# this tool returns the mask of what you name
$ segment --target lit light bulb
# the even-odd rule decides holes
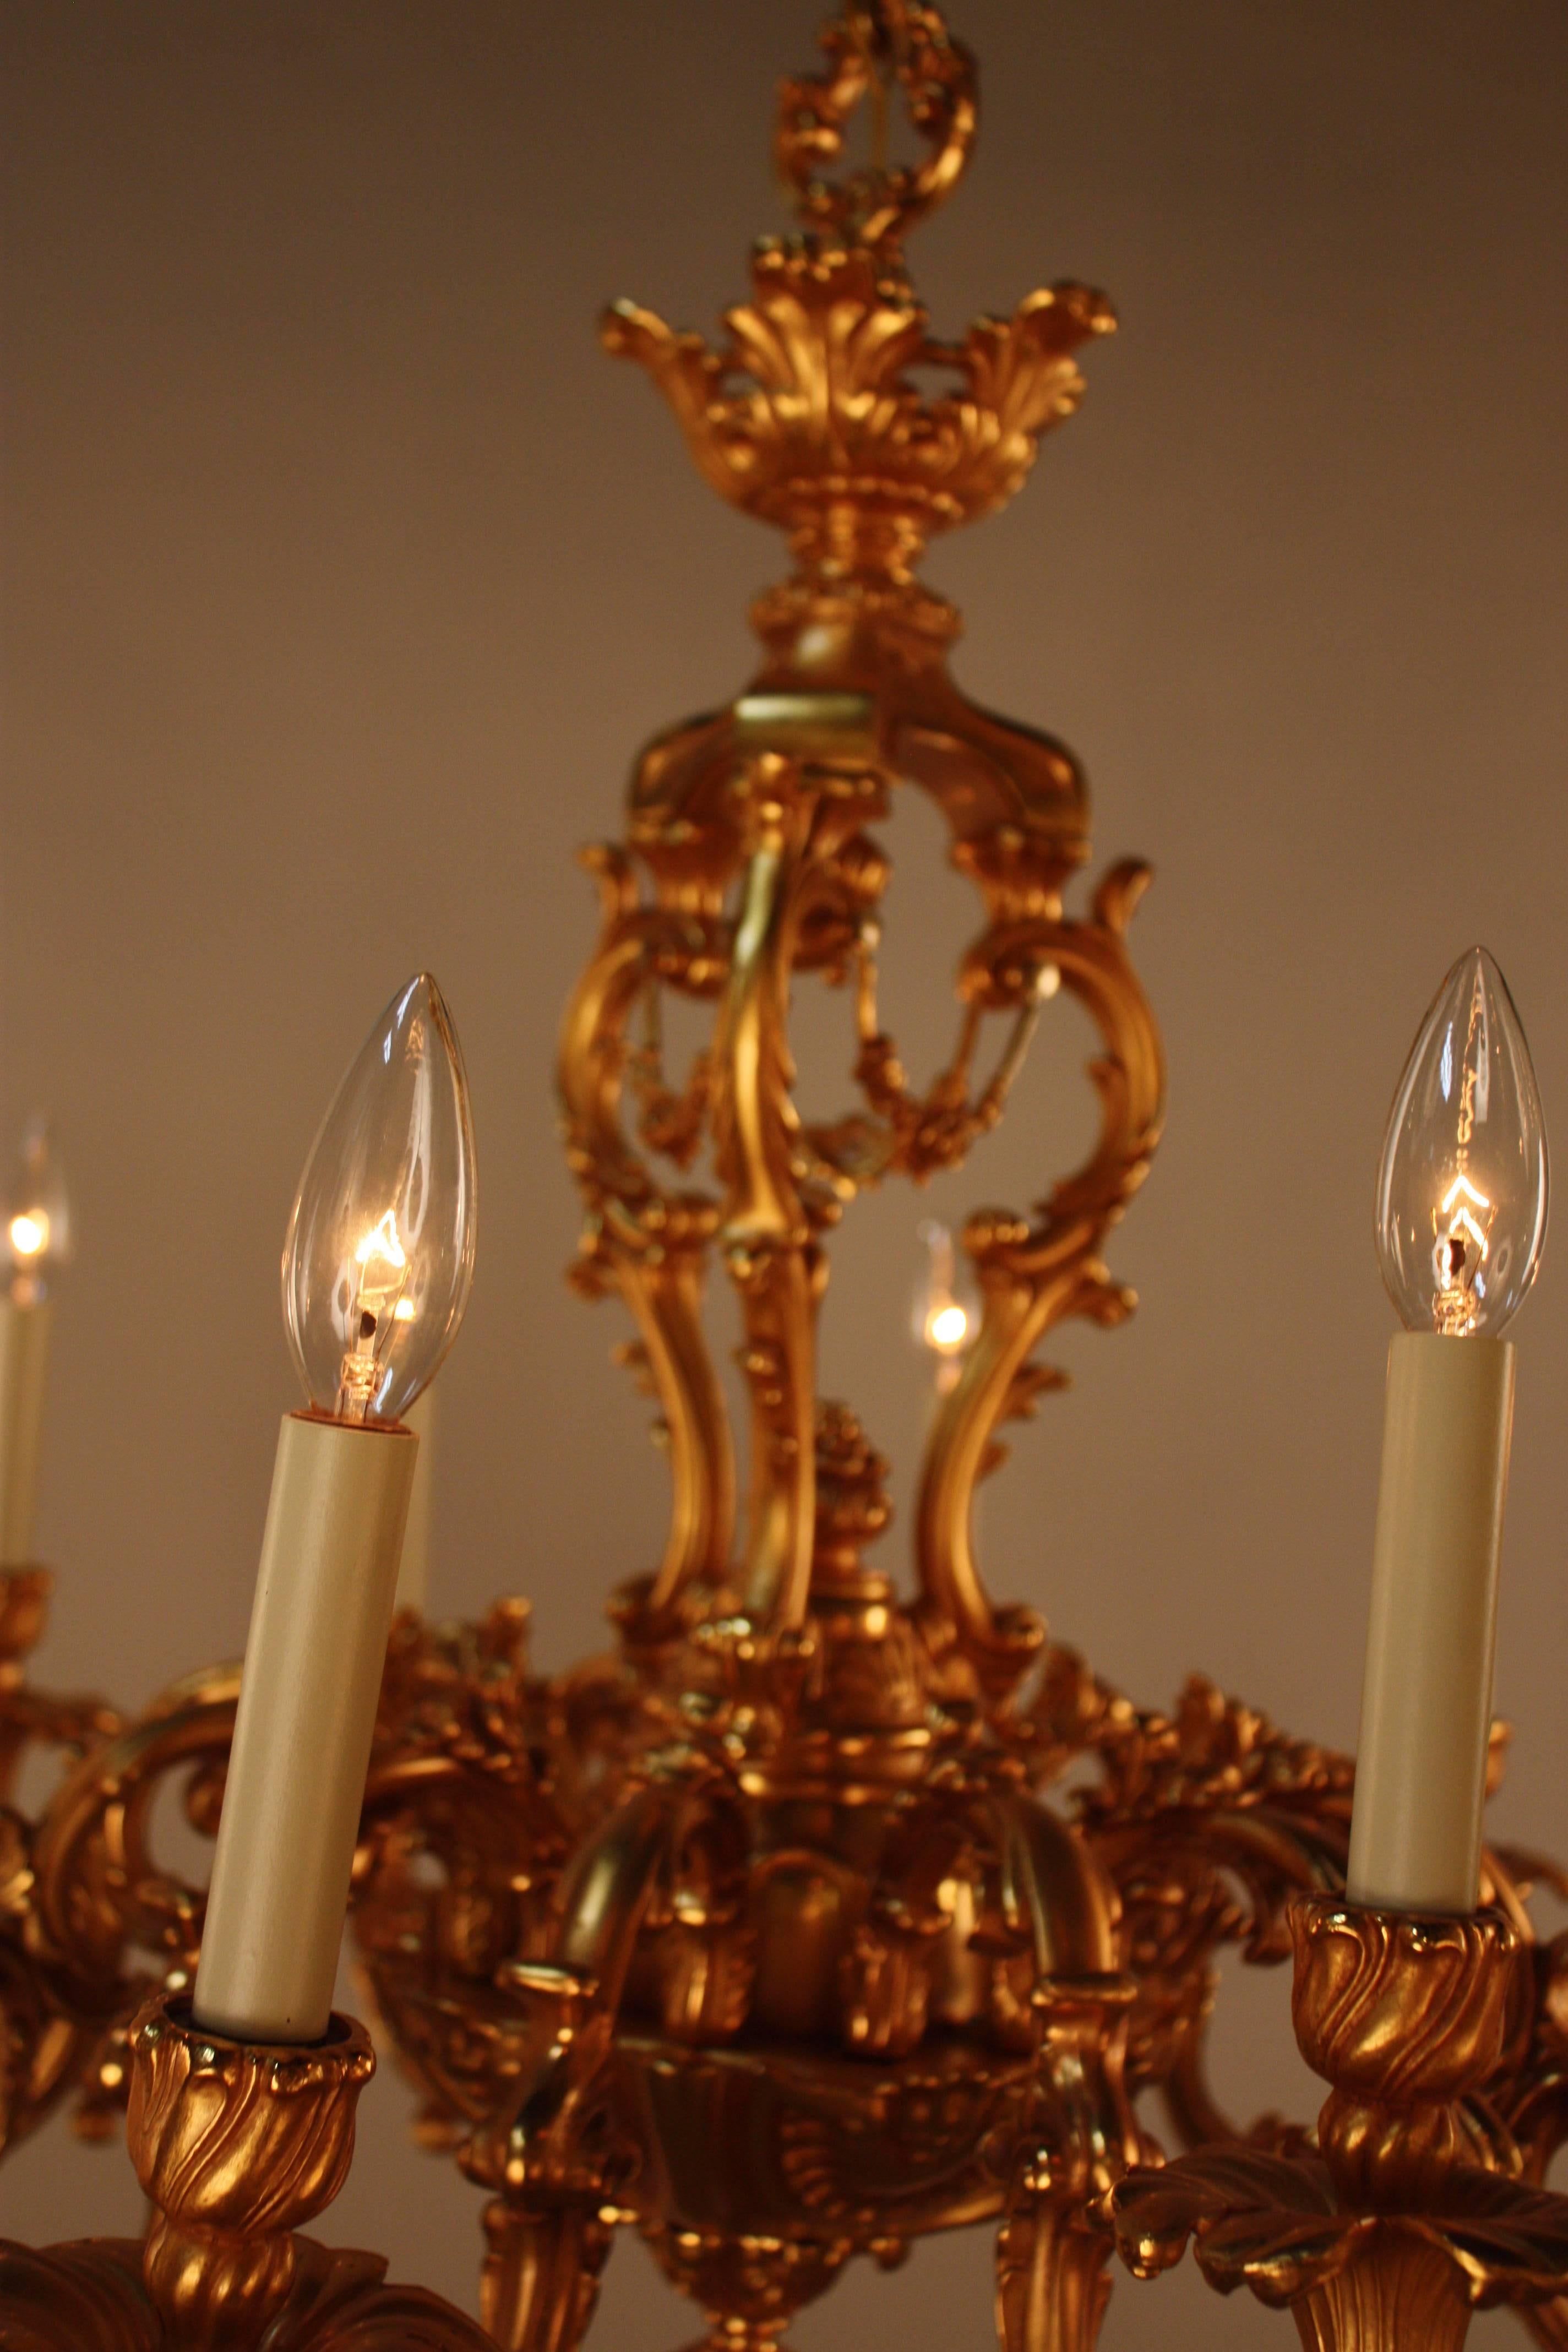
[[[6,1238],[11,1258],[11,1296],[18,1305],[33,1305],[46,1296],[50,1277],[71,1255],[71,1222],[62,1164],[46,1118],[40,1115],[31,1119],[24,1131],[19,1172],[6,1219]]]
[[[1500,1333],[1516,1313],[1537,1272],[1547,1223],[1548,1170],[1545,1131],[1533,1068],[1520,1020],[1500,971],[1487,951],[1475,947],[1453,966],[1422,1024],[1396,1093],[1385,1139],[1377,1186],[1377,1239],[1384,1280],[1406,1328],[1457,1336]]]
[[[937,1219],[922,1221],[918,1234],[927,1252],[927,1263],[915,1290],[910,1324],[915,1340],[939,1359],[940,1374],[956,1376],[957,1361],[972,1341],[978,1324],[978,1312],[972,1296],[958,1278],[953,1239],[948,1228]]]
[[[342,1421],[397,1421],[435,1374],[460,1324],[471,1284],[475,1242],[474,1149],[466,1075],[451,1017],[432,976],[418,973],[393,997],[343,1080],[313,1145],[296,1199],[282,1258],[284,1318],[297,1368],[314,1409]]]
[[[926,1330],[928,1344],[944,1355],[952,1353],[962,1347],[968,1331],[968,1317],[965,1309],[955,1302],[934,1310],[927,1317]]]

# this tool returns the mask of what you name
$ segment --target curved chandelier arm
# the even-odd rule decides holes
[[[127,1945],[164,1951],[171,1965],[195,1969],[204,1897],[154,1861],[152,1840],[155,1804],[167,1776],[195,1768],[184,1793],[184,1809],[195,1825],[214,1835],[217,1822],[214,1775],[222,1776],[232,1738],[240,1669],[237,1664],[204,1670],[171,1688],[136,1724],[85,1758],[55,1795],[40,1826],[35,1851],[37,1921],[41,1940],[79,1981],[82,1998],[121,2011],[139,1988],[122,1975]]]
[[[693,1580],[718,1580],[732,1547],[736,1504],[734,1460],[726,1409],[703,1326],[704,1261],[710,1217],[704,1215],[672,1220],[671,1236],[658,1265],[626,1255],[617,1268],[619,1290],[636,1321],[648,1375],[658,1397],[671,1477],[671,1516],[665,1549],[647,1597],[647,1609],[657,1616]]]
[[[1006,1790],[987,1801],[994,1825],[1003,1915],[1027,1933],[1039,1976],[1087,1976],[1114,1971],[1119,1964],[1117,1932],[1119,1907],[1114,1886],[1080,1834],[1026,1790]]]
[[[677,1851],[693,1801],[691,1790],[657,1781],[633,1794],[579,1851],[559,1891],[560,1924],[554,1961],[579,1981],[593,1983],[595,2006],[613,2014],[618,2008],[627,1967],[647,1907]]]
[[[795,1068],[786,1040],[790,980],[810,867],[805,854],[813,803],[796,793],[797,770],[775,754],[763,754],[750,769],[757,825],[715,1047],[714,1156],[725,1195],[721,1243],[741,1300],[744,1333],[741,1359],[752,1396],[752,1496],[742,1598],[748,1614],[759,1627],[801,1622],[809,1586],[815,1513],[815,1324],[823,1267],[796,1177],[798,1120],[792,1099]]]
[[[1157,1029],[1123,945],[1127,922],[1150,877],[1146,866],[1131,861],[1110,870],[1097,892],[1089,921],[1059,919],[1018,923],[988,935],[966,982],[978,992],[1021,968],[1053,969],[1096,1021],[1106,1052],[1089,1066],[1102,1103],[1097,1148],[1080,1169],[1056,1187],[1033,1221],[992,1210],[971,1217],[963,1239],[976,1268],[984,1309],[977,1339],[931,1433],[917,1503],[916,1557],[927,1615],[950,1628],[989,1697],[1000,1704],[1040,1646],[1044,1629],[1032,1610],[993,1603],[974,1559],[971,1522],[974,1486],[990,1464],[995,1429],[1004,1419],[1028,1412],[1035,1394],[1056,1377],[1029,1360],[1044,1334],[1070,1316],[1109,1324],[1123,1319],[1136,1301],[1114,1282],[1096,1252],[1147,1171],[1163,1115],[1163,1066]]]
[[[588,1202],[589,1222],[574,1278],[591,1295],[618,1289],[637,1324],[641,1358],[658,1398],[670,1455],[672,1520],[648,1605],[662,1611],[692,1579],[718,1579],[728,1563],[733,1536],[735,1471],[727,1412],[701,1322],[705,1257],[717,1223],[716,1204],[700,1193],[663,1193],[625,1134],[620,1106],[630,1051],[626,1031],[637,1004],[659,987],[661,966],[679,973],[682,986],[702,994],[716,986],[727,950],[709,921],[640,905],[629,859],[623,851],[604,846],[588,854],[600,882],[605,920],[596,950],[569,1004],[562,1034],[558,1070],[569,1160]]]
[[[96,1694],[62,1695],[37,1687],[27,1680],[26,1661],[45,1629],[53,1583],[51,1571],[39,1568],[0,1568],[0,1804],[16,1804],[17,1774],[29,1752],[46,1748],[79,1755],[116,1732],[121,1727],[119,1713]]]

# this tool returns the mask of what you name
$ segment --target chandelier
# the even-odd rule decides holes
[[[562,1029],[559,1080],[567,1155],[586,1211],[574,1286],[630,1311],[628,1364],[656,1402],[673,1490],[664,1556],[610,1596],[614,1651],[556,1677],[531,1671],[526,1601],[501,1598],[478,1624],[430,1622],[405,1558],[424,1393],[459,1328],[476,1259],[468,1080],[450,1012],[427,974],[396,992],[349,1072],[310,1154],[284,1251],[284,1320],[309,1405],[283,1422],[245,1665],[200,1669],[132,1717],[29,1681],[50,1580],[27,1555],[52,1283],[70,1231],[45,1138],[29,1145],[0,1339],[0,2153],[66,2105],[89,2137],[124,2139],[150,2207],[144,2239],[0,2246],[0,2345],[18,2352],[153,2352],[154,2347],[574,2352],[617,2228],[635,2229],[704,2315],[710,2352],[764,2352],[855,2256],[890,2264],[931,2231],[989,2224],[1005,2352],[1091,2352],[1117,2260],[1143,2275],[1194,2254],[1217,2290],[1247,2287],[1322,2352],[1459,2346],[1476,2306],[1514,2303],[1540,2344],[1568,2347],[1568,2204],[1543,2186],[1568,2126],[1568,1957],[1535,1936],[1528,1898],[1556,1867],[1483,1843],[1497,1574],[1515,1369],[1505,1328],[1533,1280],[1547,1216],[1544,1129],[1522,1028],[1490,957],[1463,955],[1433,1003],[1395,1096],[1377,1190],[1383,1271],[1406,1328],[1391,1350],[1359,1769],[1194,1678],[1171,1714],[1136,1706],[981,1577],[973,1521],[1004,1430],[1058,1382],[1039,1349],[1069,1319],[1119,1326],[1134,1305],[1104,1254],[1156,1150],[1164,1100],[1160,1036],[1127,948],[1147,868],[1123,860],[1068,907],[1089,848],[1083,778],[1060,743],[969,701],[948,669],[958,615],[918,574],[927,542],[1006,504],[1084,391],[1076,355],[1115,324],[1100,294],[1059,284],[942,342],[910,284],[905,239],[961,180],[976,130],[975,65],[926,0],[845,0],[818,72],[783,83],[774,152],[800,229],[755,248],[752,289],[714,346],[621,302],[603,337],[653,376],[709,484],[788,538],[792,571],[752,607],[762,667],[737,699],[660,734],[636,764],[625,843],[594,851],[601,927]],[[910,1591],[876,1566],[887,1471],[852,1408],[818,1394],[818,1330],[838,1228],[868,1187],[954,1171],[999,1120],[1051,999],[1068,994],[1095,1024],[1098,1138],[1038,1204],[931,1228],[918,1334],[942,1363],[918,1485]],[[375,2042],[418,2087],[420,2142],[486,2190],[479,2324],[363,2255],[300,2235],[343,2185],[373,2037],[330,2005],[345,1906]],[[958,967],[955,1044],[930,1086],[912,1083],[879,1010],[879,950],[898,798],[933,802],[977,914]],[[1330,2092],[1316,2126],[1227,2119],[1205,2073],[1220,1958],[1292,1964],[1295,2037]],[[791,991],[808,973],[843,992],[853,1031],[847,1109],[818,1123],[795,1106]],[[746,1498],[703,1309],[711,1285],[738,1301],[749,1415]],[[161,1857],[153,1816],[169,1790],[216,1851],[205,1890]],[[64,1767],[50,1795],[23,1806],[23,1764],[51,1750]],[[673,1068],[666,1013],[700,1019],[706,1044]],[[914,160],[890,160],[900,106]]]

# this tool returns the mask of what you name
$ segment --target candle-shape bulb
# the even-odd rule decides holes
[[[282,1263],[283,1313],[295,1363],[313,1407],[340,1420],[395,1422],[432,1379],[457,1332],[470,1292],[475,1244],[474,1145],[462,1055],[447,1008],[432,976],[416,974],[390,1001],[340,1087],[310,1153],[290,1220]]]
[[[1394,1101],[1377,1180],[1377,1240],[1384,1281],[1407,1328],[1458,1336],[1501,1333],[1515,1314],[1537,1273],[1548,1216],[1548,1165],[1545,1131],[1533,1068],[1521,1024],[1501,972],[1486,950],[1475,947],[1459,959],[1447,975],[1417,1034]]]
[[[978,1312],[971,1291],[959,1275],[952,1233],[940,1220],[927,1219],[919,1227],[919,1237],[925,1252],[925,1263],[914,1291],[910,1324],[915,1340],[944,1363],[952,1363],[966,1351],[978,1327]]]
[[[72,1243],[69,1204],[61,1160],[47,1118],[39,1114],[28,1121],[23,1136],[18,1173],[6,1213],[6,1241],[9,1253],[11,1296],[21,1304],[33,1304],[46,1296],[51,1277],[70,1258]]]

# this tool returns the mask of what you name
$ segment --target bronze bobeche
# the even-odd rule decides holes
[[[825,34],[826,70],[784,84],[776,153],[804,229],[756,249],[752,290],[715,349],[625,303],[605,320],[605,343],[649,368],[711,485],[789,536],[795,569],[753,607],[763,667],[737,701],[658,737],[635,767],[627,844],[593,851],[602,929],[565,1019],[559,1075],[569,1158],[588,1210],[575,1286],[625,1301],[637,1335],[623,1355],[656,1401],[674,1488],[665,1556],[612,1597],[612,1651],[553,1678],[530,1670],[525,1603],[503,1600],[476,1626],[395,1626],[356,1864],[353,1919],[365,1989],[421,2104],[418,2135],[487,2189],[481,2316],[507,2352],[573,2352],[616,2225],[634,2225],[707,2315],[714,2351],[762,2352],[857,2253],[890,2264],[932,2230],[996,2222],[998,2325],[1006,2352],[1089,2352],[1104,2313],[1116,2184],[1123,2243],[1144,2267],[1170,2259],[1194,2228],[1210,2276],[1298,2303],[1322,2346],[1391,2346],[1406,2271],[1457,2344],[1471,2295],[1528,2299],[1539,2339],[1568,2346],[1568,2237],[1540,2182],[1568,2126],[1568,1957],[1533,1940],[1525,1898],[1548,1866],[1489,1852],[1481,1916],[1425,1930],[1346,1909],[1342,1894],[1353,1768],[1194,1679],[1171,1715],[1140,1710],[981,1580],[971,1520],[975,1486],[1003,1458],[997,1432],[1060,1381],[1037,1350],[1067,1318],[1118,1324],[1133,1307],[1100,1252],[1152,1160],[1163,1109],[1161,1045],[1124,941],[1147,870],[1116,865],[1075,915],[1063,893],[1088,854],[1084,780],[1060,744],[970,703],[947,669],[958,615],[915,576],[928,538],[1005,504],[1083,389],[1073,352],[1114,324],[1101,295],[1061,284],[950,344],[934,340],[905,270],[904,236],[961,177],[976,127],[973,61],[922,0],[853,1]],[[171,2011],[129,2025],[150,1990],[189,1986],[203,1900],[149,1849],[153,1796],[174,1775],[197,1828],[215,1828],[237,1684],[230,1668],[194,1675],[123,1731],[87,1709],[57,1717],[7,1684],[8,1740],[52,1737],[84,1751],[37,1821],[4,1816],[5,2126],[15,2137],[74,2082],[88,2122],[189,2046]],[[963,1232],[984,1309],[978,1336],[930,1430],[915,1515],[912,1599],[865,1560],[888,1522],[882,1465],[854,1413],[816,1395],[816,1345],[831,1232],[863,1186],[954,1167],[1000,1117],[1047,998],[1059,984],[1098,1024],[1099,1142],[1031,1213],[980,1212]],[[957,1045],[931,1087],[912,1087],[878,1012],[878,937],[894,790],[934,798],[981,912],[959,966]],[[1204,2041],[1224,1948],[1278,1963],[1295,1934],[1302,2043],[1336,2085],[1320,2146],[1278,2122],[1233,2126],[1205,2086]],[[853,1012],[855,1108],[823,1125],[796,1112],[786,1019],[797,974],[845,989]],[[751,1410],[749,1507],[738,1538],[734,1449],[701,1314],[711,1264],[737,1290]],[[665,993],[712,1008],[711,1041],[682,1077],[665,1066]],[[884,109],[901,98],[921,156],[906,169],[881,161]],[[870,106],[873,163],[833,181],[847,117]],[[1334,2022],[1342,1945],[1359,1967],[1353,2028]],[[133,2156],[148,2178],[151,2088],[132,2114]],[[1138,2116],[1154,2096],[1171,2166]],[[1458,1969],[1464,2021],[1441,2008]]]
[[[352,2162],[356,2101],[376,2063],[368,2036],[356,2021],[335,2016],[321,2045],[280,2047],[240,2045],[194,2027],[185,1998],[163,1992],[150,1998],[132,2027],[128,2144],[151,2213],[143,2241],[85,2241],[39,2251],[0,2245],[0,2340],[9,2352],[234,2352],[264,2343],[271,2352],[493,2352],[490,2339],[470,2320],[420,2288],[387,2286],[380,2257],[326,2248],[296,2234],[297,2225],[318,2216],[341,2189]]]
[[[1119,2251],[1133,2271],[1149,2276],[1179,2260],[1192,2234],[1205,2277],[1223,2293],[1247,2284],[1264,2303],[1290,2309],[1308,2352],[1377,2352],[1393,2345],[1458,2352],[1476,2306],[1518,2304],[1542,2344],[1563,2343],[1568,2272],[1568,2200],[1531,2185],[1530,2102],[1505,2116],[1493,2098],[1511,2093],[1535,2029],[1529,1947],[1501,1907],[1464,1917],[1426,1918],[1354,1907],[1336,1895],[1298,1898],[1289,1914],[1295,1947],[1293,2016],[1300,2051],[1331,2085],[1311,2147],[1303,2134],[1254,2133],[1249,2142],[1214,2146],[1125,2175],[1110,2197]]]

